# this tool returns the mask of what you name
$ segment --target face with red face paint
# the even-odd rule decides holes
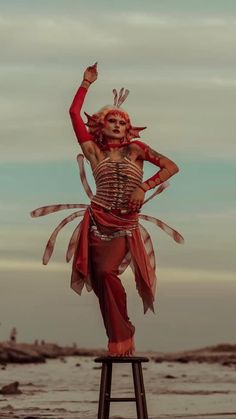
[[[124,138],[126,133],[126,129],[128,124],[126,120],[122,114],[117,112],[118,113],[108,113],[108,114],[105,118],[104,122],[104,126],[102,132],[105,138],[112,138],[113,140],[118,139],[120,140]]]

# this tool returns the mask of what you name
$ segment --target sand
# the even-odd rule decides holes
[[[75,356],[55,358],[51,357],[47,362],[29,363],[8,363],[6,366],[2,365],[0,380],[0,387],[15,381],[19,381],[19,388],[22,393],[17,395],[0,395],[0,419],[8,418],[29,419],[45,418],[52,419],[95,419],[97,415],[100,375],[101,371],[98,364],[94,364],[94,356]],[[149,419],[180,418],[236,419],[236,368],[234,362],[227,363],[225,357],[226,352],[221,345],[222,359],[218,357],[218,361],[210,362],[209,354],[217,354],[212,347],[201,351],[208,354],[206,362],[182,359],[177,363],[174,358],[180,357],[180,354],[149,354],[152,358],[149,363],[143,364],[143,368]],[[114,365],[112,395],[118,397],[124,396],[133,397],[133,387],[130,365]],[[110,419],[132,419],[137,417],[134,403],[111,403]],[[230,346],[231,354],[228,359],[232,359],[232,346]],[[154,361],[158,358],[159,362]]]

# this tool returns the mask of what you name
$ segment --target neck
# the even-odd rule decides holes
[[[122,142],[122,144],[119,140],[119,142],[115,142],[111,141],[112,142],[107,142],[104,146],[104,150],[110,150],[115,149],[117,148],[118,149],[126,146],[130,143],[126,142]]]
[[[105,137],[105,140],[107,144],[117,144],[118,146],[122,143],[123,139],[118,139],[110,137]]]
[[[120,148],[128,144],[128,142],[124,139],[116,139],[111,137],[107,137],[106,136],[105,141],[104,149],[109,150],[117,148]]]

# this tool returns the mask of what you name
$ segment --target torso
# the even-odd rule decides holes
[[[136,145],[131,143],[131,144],[116,149],[106,150],[101,150],[96,144],[95,147],[95,154],[90,156],[89,160],[93,171],[100,162],[105,159],[109,157],[111,161],[117,161],[121,160],[125,157],[132,161],[131,162],[135,164],[141,169],[143,169],[143,161],[140,157],[137,150],[137,146]]]
[[[117,147],[110,146],[110,149],[100,149],[98,145],[91,141],[81,146],[86,158],[89,160],[93,173],[96,185],[96,193],[92,199],[92,203],[97,204],[102,207],[111,210],[130,212],[129,205],[131,195],[142,182],[143,174],[143,162],[144,160],[140,152],[140,148],[135,142],[122,146],[118,143]]]
[[[127,212],[131,194],[142,182],[143,174],[143,170],[129,158],[126,155],[118,159],[113,159],[109,156],[102,159],[93,170],[93,173],[96,185],[96,192],[91,201],[96,204],[109,210],[118,210]]]

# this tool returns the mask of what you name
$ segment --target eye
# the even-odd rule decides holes
[[[108,121],[110,123],[114,123],[116,120],[113,118],[109,118]]]
[[[126,122],[125,121],[120,121],[120,125],[124,125],[122,126],[126,125]]]

